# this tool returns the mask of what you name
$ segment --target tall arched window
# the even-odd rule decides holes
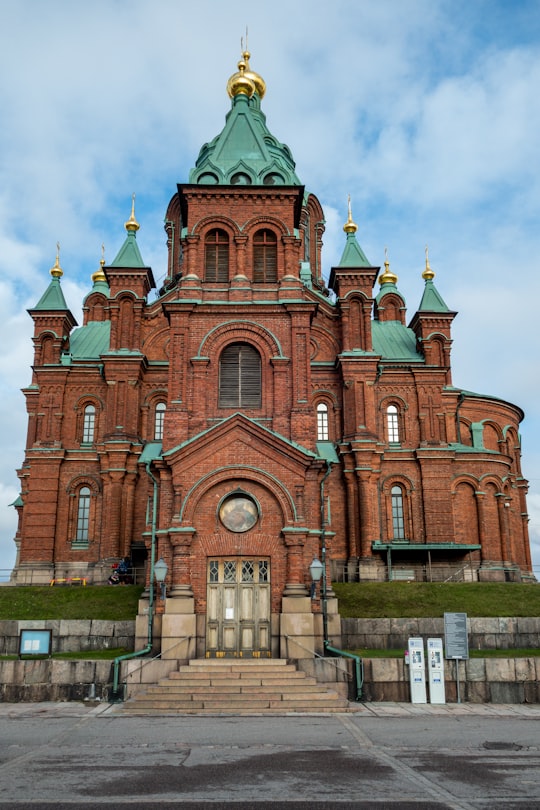
[[[324,403],[319,403],[317,406],[317,441],[327,441],[329,438],[328,406]]]
[[[96,410],[94,405],[90,404],[85,407],[84,412],[82,438],[82,442],[90,444],[94,442],[95,428],[95,420]]]
[[[277,238],[274,232],[268,229],[262,229],[255,233],[253,239],[253,282],[273,282],[277,280]]]
[[[159,441],[163,439],[163,431],[166,406],[165,402],[158,402],[155,408],[154,427],[154,440]]]
[[[405,531],[404,502],[402,488],[396,484],[391,490],[392,522],[392,532],[394,540],[406,540]]]
[[[219,364],[219,407],[241,407],[245,408],[261,406],[261,359],[259,353],[250,344],[238,343],[227,346],[221,354]]]
[[[206,234],[205,241],[205,270],[204,275],[205,281],[212,282],[227,282],[229,279],[229,238],[227,233],[221,229],[213,229]]]
[[[77,512],[77,521],[76,528],[75,543],[80,544],[87,544],[89,540],[90,499],[91,495],[89,487],[85,486],[80,488],[78,495]]]
[[[398,412],[398,408],[394,405],[389,405],[386,411],[388,443],[400,443]]]

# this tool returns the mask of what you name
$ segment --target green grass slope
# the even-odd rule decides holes
[[[334,583],[333,588],[339,600],[339,611],[342,618],[441,618],[445,612],[464,612],[470,617],[540,617],[540,588],[538,584],[498,583],[441,583],[385,582],[381,583]]]

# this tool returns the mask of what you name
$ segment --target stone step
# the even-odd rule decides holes
[[[283,659],[246,660],[214,659],[194,659],[155,684],[149,686],[145,692],[137,694],[123,705],[119,710],[127,713],[154,714],[208,713],[227,714],[317,712],[349,711],[349,702],[334,690],[321,684]]]

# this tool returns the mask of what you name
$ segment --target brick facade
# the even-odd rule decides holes
[[[272,615],[279,614],[283,596],[308,594],[310,561],[325,551],[329,575],[378,579],[405,569],[418,578],[441,564],[469,570],[471,578],[532,578],[527,528],[526,483],[520,468],[519,408],[496,398],[464,391],[452,384],[450,354],[453,315],[439,296],[427,261],[424,299],[407,327],[404,300],[387,263],[383,275],[366,260],[356,240],[356,227],[349,216],[342,262],[330,272],[329,291],[322,280],[321,251],[324,216],[319,202],[299,184],[237,184],[220,180],[214,185],[200,181],[178,186],[165,216],[169,255],[166,281],[152,301],[153,275],[138,253],[134,215],[126,224],[127,238],[115,261],[94,275],[94,284],[84,303],[84,324],[77,329],[59,288],[61,272],[33,311],[35,356],[31,385],[25,391],[29,424],[19,503],[18,556],[13,578],[19,583],[48,582],[50,577],[83,574],[95,582],[106,581],[112,562],[126,555],[142,565],[152,539],[152,501],[157,481],[156,556],[167,561],[169,594],[192,593],[197,616],[206,612],[208,559],[246,556],[270,559]],[[258,401],[231,405],[222,403],[222,354],[228,346],[252,347],[261,364],[252,381]],[[255,526],[240,533],[227,529],[220,518],[220,505],[236,490],[251,499],[257,510]],[[208,280],[215,231],[224,242],[225,280]],[[240,95],[233,98],[233,107],[253,103]],[[257,276],[260,261],[267,262],[267,278]],[[256,248],[262,233],[272,248]],[[164,429],[155,435],[161,409]],[[320,548],[323,519],[325,549]]]

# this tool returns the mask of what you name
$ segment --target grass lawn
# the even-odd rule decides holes
[[[112,621],[134,620],[138,610],[138,601],[143,591],[143,586],[129,585],[125,586],[95,585],[83,587],[39,586],[8,586],[0,587],[0,620],[52,620],[56,619],[79,620],[90,619]]]
[[[445,612],[465,612],[470,617],[493,617],[540,616],[540,586],[536,584],[498,583],[468,583],[366,582],[362,583],[334,583],[333,588],[339,600],[339,611],[342,618],[419,618],[442,617]],[[0,620],[87,619],[110,620],[134,620],[137,614],[138,602],[144,586],[92,586],[87,587],[11,586],[0,587]]]
[[[464,612],[470,617],[540,617],[540,586],[536,584],[504,583],[437,583],[393,582],[367,583],[334,583],[332,587],[339,599],[339,611],[342,618],[440,618],[447,612]]]

